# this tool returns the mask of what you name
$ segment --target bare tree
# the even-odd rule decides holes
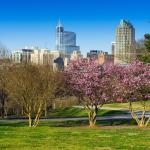
[[[6,84],[7,80],[6,73],[7,73],[6,69],[4,69],[0,68],[0,99],[1,111],[1,115],[3,119],[5,115],[5,106],[8,96],[8,94],[6,88]]]
[[[8,59],[3,59],[0,63],[0,110],[2,111],[0,111],[2,118],[6,117],[4,116],[7,115],[7,111],[6,104],[8,100],[8,95],[7,88],[6,84],[7,85],[8,78],[7,74],[8,76],[8,70],[10,66],[10,63]]]
[[[63,96],[64,85],[63,74],[60,72],[53,72],[53,70],[52,66],[48,66],[50,65],[46,66],[40,66],[40,70],[41,78],[43,86],[43,90],[44,104],[44,114],[46,118],[47,116],[47,108],[51,106],[55,103],[55,99],[60,96]]]
[[[49,102],[51,102],[57,92],[57,88],[59,87],[59,75],[57,72],[53,72],[51,68],[50,67],[38,66],[26,64],[22,64],[12,67],[11,68],[9,74],[8,90],[13,98],[17,101],[20,106],[24,110],[24,114],[28,117],[29,121],[29,127],[34,126],[34,127],[38,125],[39,121],[40,118],[43,112],[44,109],[45,111],[45,116],[47,112],[47,106]]]
[[[140,39],[136,41],[136,49],[141,49],[145,50],[146,48],[145,47],[145,43],[144,45],[145,40],[144,39]]]

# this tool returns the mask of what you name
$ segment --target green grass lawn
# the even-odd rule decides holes
[[[97,128],[88,128],[88,121],[48,121],[50,122],[41,121],[38,127],[34,128],[29,128],[27,122],[13,122],[7,123],[7,119],[6,122],[0,122],[0,150],[150,150],[150,128],[145,128],[143,129],[135,127],[136,123],[134,120],[119,120],[101,121],[97,121]],[[87,116],[87,112],[81,108],[67,107],[69,108],[62,108],[54,110],[49,111],[48,117],[82,117]],[[104,105],[103,109],[99,110],[98,116],[119,115],[126,114],[127,112],[119,109],[128,109],[128,104],[127,103],[123,104],[112,104]],[[139,109],[140,104],[135,102],[135,108]],[[105,108],[113,108],[111,109],[107,109]]]
[[[122,110],[123,109],[128,110],[129,108],[129,103],[113,103],[111,104],[106,104],[101,108],[107,109]],[[133,102],[135,103],[131,103],[133,104],[133,108],[136,110],[140,110],[143,109],[142,104],[141,106],[141,102]],[[148,108],[149,111],[150,109],[150,100],[148,100],[147,102],[146,100],[146,105]]]
[[[65,108],[61,108],[53,110],[50,110],[48,113],[48,117],[50,118],[54,118],[69,117],[83,117],[88,116],[88,115],[87,111],[83,108],[69,107]],[[103,116],[118,115],[127,114],[127,112],[126,111],[118,110],[112,110],[104,109],[100,109],[98,112],[98,116]]]
[[[89,121],[87,120],[82,120],[74,121],[68,120],[70,121],[40,121],[39,126],[57,127],[75,127],[80,126],[84,127],[89,125]],[[116,119],[117,120],[111,120],[97,121],[96,124],[98,126],[119,126],[117,125],[126,126],[131,126],[136,125],[136,124],[135,120],[125,119],[120,120]],[[0,122],[0,126],[4,126],[19,127],[24,127],[28,126],[28,121],[17,121],[7,122],[7,120],[4,122]]]
[[[0,123],[0,150],[150,150],[150,128],[142,129],[131,126],[132,127],[118,127],[114,126],[110,127],[106,127],[88,128],[87,126],[71,127],[50,127],[50,122],[41,123],[39,127],[31,128],[27,127],[25,123],[20,123],[14,122],[16,123]]]
[[[53,118],[52,117],[56,118],[61,117],[83,117],[88,116],[87,111],[83,108],[72,107],[68,107],[66,108],[59,108],[54,110],[50,110],[48,113],[48,117],[49,117]],[[105,104],[98,112],[98,116],[105,116],[116,115],[120,115],[127,114],[127,111],[124,110],[129,110],[129,104],[127,103],[114,103],[112,104]],[[133,109],[136,110],[142,110],[143,108],[140,102],[134,102],[133,105]],[[146,105],[149,111],[150,109],[150,101],[148,101],[147,100]]]

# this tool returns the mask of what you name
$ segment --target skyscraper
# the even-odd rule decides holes
[[[87,53],[87,58],[93,58],[97,59],[98,58],[98,54],[101,52],[98,50],[89,50],[91,51]]]
[[[111,45],[111,50],[113,56],[115,51],[116,46],[116,42],[112,42]]]
[[[69,54],[70,54],[75,50],[80,50],[80,47],[78,46],[76,46],[76,34],[74,32],[64,31],[64,28],[61,22],[60,23],[60,19],[56,27],[56,50],[62,50]]]
[[[56,27],[56,49],[59,50],[63,50],[64,49],[63,44],[63,38],[64,28],[60,21],[60,19]]]
[[[132,24],[128,21],[125,20],[121,20],[119,25],[116,31],[116,46],[114,54],[115,58],[114,56],[114,63],[117,64],[126,64],[130,62],[135,59],[135,49],[136,51],[135,44],[135,29]]]

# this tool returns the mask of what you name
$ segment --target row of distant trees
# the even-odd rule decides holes
[[[5,114],[9,104],[11,108],[15,108],[15,109],[19,108],[19,113],[28,117],[29,121],[29,126],[37,126],[39,122],[39,120],[43,112],[47,113],[47,108],[51,105],[53,100],[61,95],[62,97],[64,92],[63,90],[64,83],[63,76],[61,72],[53,72],[52,67],[48,66],[39,66],[27,64],[18,64],[20,65],[7,66],[3,66],[0,70],[0,92],[1,110],[1,114],[3,118]]]
[[[1,112],[2,118],[6,112],[9,105],[11,106],[15,105],[14,109],[19,108],[19,113],[28,117],[29,122],[29,126],[37,126],[43,113],[47,114],[47,109],[51,104],[57,97],[74,96],[78,98],[81,105],[87,110],[89,118],[89,124],[92,128],[96,123],[96,118],[98,110],[105,104],[110,103],[121,103],[128,102],[132,117],[136,120],[137,124],[142,127],[148,125],[150,118],[145,117],[146,110],[150,110],[146,105],[146,101],[150,100],[150,66],[149,62],[150,50],[150,35],[146,34],[145,37],[145,41],[146,53],[137,60],[126,66],[114,65],[100,65],[94,60],[82,59],[78,61],[72,61],[69,65],[64,71],[60,71],[54,72],[51,66],[40,66],[28,64],[21,64],[15,65],[9,64],[9,61],[0,67],[0,92]],[[141,118],[138,117],[133,109],[133,102],[137,102],[136,101],[140,102],[143,107],[142,114]]]
[[[145,34],[144,36],[144,40],[142,39],[138,41],[137,42],[137,49],[142,49],[142,52],[144,54],[139,56],[139,60],[143,61],[144,62],[150,63],[150,34]],[[144,49],[144,53],[143,51]]]

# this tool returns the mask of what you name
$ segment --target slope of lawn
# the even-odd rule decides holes
[[[31,128],[27,127],[24,123],[0,123],[0,150],[118,150],[150,150],[150,128],[145,129],[137,128],[132,126],[130,127],[106,127],[89,128],[85,126],[77,127],[49,127],[48,124],[50,123],[46,123],[41,126],[35,128]]]
[[[88,116],[88,115],[87,111],[83,108],[72,107],[69,107],[65,108],[61,108],[53,110],[50,110],[48,113],[48,117],[50,118],[54,117],[52,118],[65,117],[83,117]],[[119,110],[112,110],[104,109],[100,109],[98,112],[98,116],[105,116],[116,115],[120,115],[127,114],[127,111]]]
[[[129,103],[113,103],[111,104],[106,104],[102,107],[105,109],[109,109],[120,110],[128,110],[129,108]],[[133,102],[135,103],[131,103],[133,104],[133,108],[136,110],[141,110],[142,108],[141,102]],[[148,100],[147,102],[146,100],[146,105],[150,111],[150,100]]]
[[[50,110],[48,113],[48,117],[55,117],[53,118],[58,117],[83,117],[88,116],[87,112],[84,108],[72,107],[69,107],[65,108],[59,108],[54,110]],[[112,104],[105,104],[98,112],[98,116],[102,116],[119,115],[128,114],[129,107],[129,103],[114,103]],[[134,102],[133,105],[133,109],[136,110],[141,110],[143,109],[141,103],[139,102]],[[150,101],[147,101],[146,104],[148,110],[150,110]]]

